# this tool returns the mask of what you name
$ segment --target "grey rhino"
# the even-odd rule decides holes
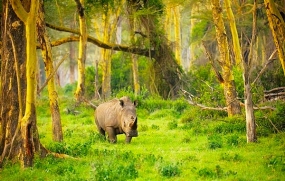
[[[101,104],[96,108],[95,115],[95,122],[97,126],[99,132],[105,137],[105,132],[107,132],[109,140],[112,144],[117,142],[117,134],[125,134],[126,136],[125,142],[130,144],[132,137],[136,137],[138,136],[137,127],[137,118],[136,111],[137,101],[132,102],[129,97],[123,96],[125,97],[123,97],[119,99],[114,99],[107,102]]]

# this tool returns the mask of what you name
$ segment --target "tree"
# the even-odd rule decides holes
[[[4,39],[5,46],[3,46],[3,52],[7,52],[12,49],[14,57],[2,54],[2,66],[1,70],[7,69],[7,71],[1,71],[1,78],[2,84],[1,89],[1,102],[5,102],[5,104],[1,104],[1,125],[2,129],[1,134],[1,166],[5,159],[10,159],[18,157],[19,154],[22,167],[28,167],[33,165],[34,153],[46,154],[46,150],[42,147],[40,143],[36,125],[36,75],[37,70],[36,47],[36,19],[39,5],[39,1],[35,0],[27,0],[22,2],[19,0],[12,0],[10,1],[3,1],[4,11],[9,13],[5,13],[4,23],[5,29],[1,32]],[[9,98],[17,103],[8,104],[6,105],[7,96],[12,96]],[[3,90],[3,84],[10,85],[11,90]],[[10,66],[6,66],[10,60],[15,63]],[[17,33],[21,34],[19,39],[14,39],[17,37]],[[7,82],[16,77],[16,81]],[[24,40],[20,37],[24,35]],[[21,49],[24,47],[25,51]],[[14,71],[17,73],[10,73]],[[13,108],[10,113],[11,107]],[[6,126],[12,126],[10,128]],[[17,20],[16,15],[19,19]]]
[[[85,66],[86,56],[87,36],[87,31],[85,15],[84,10],[84,0],[75,0],[76,4],[77,4],[77,8],[79,16],[79,20],[80,34],[79,44],[78,61],[77,60],[78,66],[78,78],[77,87],[75,92],[75,96],[77,101],[80,102],[83,97],[84,97],[85,89]]]
[[[224,22],[222,16],[222,9],[219,0],[212,0],[212,11],[216,32],[216,36],[218,44],[218,48],[220,53],[220,59],[219,61],[222,68],[222,82],[224,89],[224,93],[226,101],[228,115],[231,116],[242,113],[241,112],[241,108],[238,99],[237,101],[237,96],[232,69],[232,64],[230,59],[229,48],[227,37],[225,29]]]
[[[281,9],[280,11],[277,9],[275,1],[271,0],[264,0],[265,7],[267,16],[269,23],[270,28],[274,39],[274,42],[278,52],[279,59],[281,63],[283,69],[284,75],[285,73],[285,25],[284,18],[285,12],[282,11],[285,11]],[[284,7],[284,3],[283,6],[280,7]],[[281,14],[282,12],[282,16]]]
[[[243,72],[244,86],[245,106],[246,118],[247,142],[255,142],[257,141],[256,130],[256,126],[254,113],[252,96],[251,89],[251,84],[250,79],[253,57],[253,52],[254,44],[256,40],[256,24],[257,20],[256,9],[257,5],[256,4],[256,0],[254,0],[253,10],[253,21],[252,32],[252,36],[250,44],[248,56],[245,56],[243,62]]]
[[[138,63],[137,56],[135,54],[131,54],[132,65],[133,81],[135,95],[139,95],[140,93],[140,85],[139,80],[138,67]],[[132,45],[135,45],[135,25],[134,10],[132,4],[128,4],[128,18],[129,22],[130,40]]]
[[[131,1],[136,9],[138,20],[146,31],[142,33],[149,43],[149,57],[155,61],[152,62],[153,68],[153,74],[151,75],[154,80],[153,89],[160,95],[165,98],[173,98],[177,96],[180,89],[181,84],[180,79],[183,71],[176,61],[172,51],[165,36],[162,32],[161,28],[161,24],[158,23],[158,19],[162,10],[162,1],[146,1],[142,4]],[[154,50],[152,55],[151,50]],[[149,13],[153,11],[155,13]]]
[[[43,0],[40,0],[39,15],[38,14],[37,28],[38,36],[42,51],[42,56],[45,64],[46,78],[47,76],[48,86],[48,93],[49,97],[50,109],[52,120],[52,126],[53,140],[55,141],[59,141],[59,142],[63,140],[63,136],[61,123],[61,119],[58,101],[58,94],[55,87],[54,72],[55,72],[52,59],[52,52],[50,43],[48,35],[45,26],[44,11],[44,7]]]

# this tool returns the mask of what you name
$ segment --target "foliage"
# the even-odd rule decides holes
[[[264,90],[269,90],[277,87],[281,87],[285,86],[284,72],[283,71],[282,67],[280,63],[280,61],[276,60],[274,62],[270,64],[269,68],[262,74],[261,79],[261,83],[264,88]]]
[[[204,104],[210,106],[221,106],[225,105],[225,102],[223,94],[223,89],[219,82],[218,81],[213,70],[212,70],[211,66],[208,62],[206,65],[197,67],[194,69],[188,72],[187,77],[188,83],[184,86],[188,86],[187,91],[191,93],[194,97],[194,100],[202,104]]]
[[[257,126],[269,131],[265,134],[258,138],[259,142],[255,144],[246,144],[244,116],[231,117],[212,111],[200,110],[200,108],[191,106],[183,99],[171,100],[163,100],[158,97],[147,97],[142,99],[137,111],[139,118],[138,126],[139,136],[133,139],[131,144],[124,144],[125,135],[118,135],[118,144],[109,144],[98,132],[94,124],[93,115],[95,111],[82,105],[75,108],[80,112],[76,115],[72,115],[62,112],[64,142],[56,143],[52,141],[51,134],[50,116],[46,112],[48,105],[47,92],[43,92],[37,108],[38,116],[38,126],[41,142],[47,149],[54,152],[67,154],[75,158],[60,159],[50,155],[44,159],[37,157],[33,168],[22,170],[18,164],[7,162],[0,172],[0,179],[4,181],[10,180],[138,180],[246,180],[253,178],[257,180],[284,180],[284,149],[282,145],[285,145],[284,133],[276,133],[270,124],[265,125],[269,118],[276,124],[284,118],[284,103],[280,102],[270,103],[278,108],[274,111],[256,111]],[[72,99],[74,85],[69,85],[59,92],[67,92],[60,97],[61,105],[67,107],[75,103]],[[254,163],[255,167],[247,167]]]
[[[201,19],[201,20],[195,23],[195,25],[192,30],[191,37],[191,41],[192,43],[198,41],[199,41],[205,36],[206,32],[208,29],[209,24],[209,20],[203,19]]]
[[[162,176],[166,177],[170,177],[179,176],[181,171],[178,166],[177,164],[173,164],[166,163],[162,165],[159,168],[159,172]]]
[[[90,66],[86,68],[85,75],[85,86],[86,88],[85,93],[88,98],[93,97],[95,92],[95,68],[92,66]]]

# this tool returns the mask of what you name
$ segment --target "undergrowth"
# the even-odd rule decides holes
[[[284,149],[285,141],[284,128],[285,122],[284,118],[285,104],[281,102],[276,103],[276,111],[255,111],[257,125],[258,143],[246,144],[246,129],[244,116],[227,117],[226,113],[206,110],[191,106],[184,99],[170,100],[162,100],[158,98],[148,98],[138,97],[139,105],[137,109],[138,119],[138,128],[139,136],[133,139],[130,145],[124,143],[124,135],[118,135],[118,144],[111,144],[98,133],[94,123],[94,110],[86,105],[73,107],[74,100],[65,95],[61,100],[61,114],[64,137],[64,141],[60,143],[52,141],[50,115],[48,111],[48,99],[42,95],[38,102],[38,126],[41,143],[52,152],[67,154],[73,158],[64,159],[56,158],[50,155],[44,158],[36,157],[33,168],[21,169],[19,164],[11,161],[6,162],[4,167],[0,171],[0,180],[104,180],[235,180],[285,180],[285,154]],[[73,108],[78,114],[72,114],[66,111],[66,108]],[[69,92],[72,87],[68,87],[65,91]],[[135,96],[129,95],[134,100]]]

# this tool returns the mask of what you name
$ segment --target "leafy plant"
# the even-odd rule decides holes
[[[162,176],[166,177],[170,177],[179,176],[181,172],[181,171],[178,166],[177,164],[163,164],[165,165],[161,165],[159,168],[159,172]]]
[[[223,140],[221,136],[217,134],[212,135],[208,136],[208,146],[211,150],[212,149],[222,148],[223,144]]]

